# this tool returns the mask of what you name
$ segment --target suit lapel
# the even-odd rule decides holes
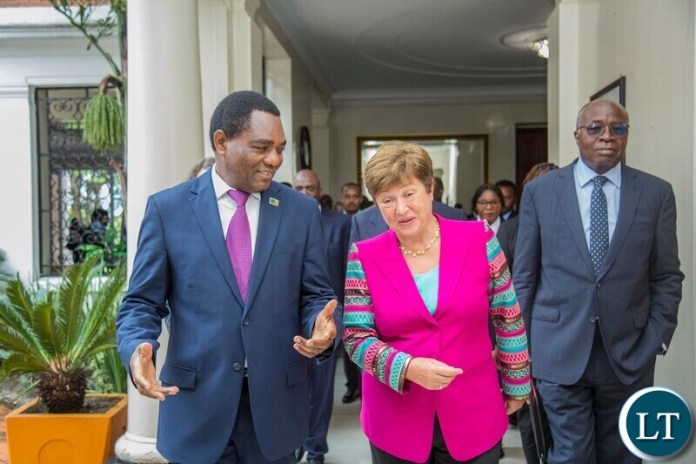
[[[415,281],[399,249],[397,238],[395,233],[390,229],[381,239],[371,244],[373,248],[370,254],[372,260],[375,266],[380,272],[387,283],[394,289],[395,293],[401,297],[404,304],[416,312],[428,322],[433,323],[434,319],[430,314],[416,286]],[[401,306],[395,305],[394,307],[398,308]]]
[[[610,242],[604,262],[597,279],[601,279],[611,266],[616,259],[621,248],[626,239],[640,200],[641,195],[641,191],[636,180],[636,173],[629,168],[625,166],[622,169],[622,176],[619,203],[619,209],[616,226]]]
[[[272,250],[278,233],[284,208],[286,206],[280,190],[276,184],[272,183],[269,189],[261,193],[261,198],[258,229],[256,238],[255,247],[246,308],[245,313],[251,305],[257,292],[270,259]]]
[[[218,267],[234,296],[242,307],[244,304],[233,271],[220,221],[220,216],[210,171],[195,181],[191,189],[190,204],[212,255]]]
[[[444,222],[438,217],[441,229],[441,237],[438,300],[437,310],[435,314],[436,318],[440,316],[442,310],[449,306],[449,302],[457,289],[460,278],[466,264],[471,241],[466,239],[466,237],[458,237],[451,233],[449,225],[446,221]]]
[[[575,163],[572,164],[558,171],[558,176],[556,184],[556,192],[558,196],[564,216],[578,248],[580,254],[590,275],[594,277],[594,273],[580,213],[573,171]]]
[[[372,225],[370,229],[370,235],[375,236],[380,234],[386,231],[388,227],[381,214],[378,208],[375,206],[370,215],[369,220]]]

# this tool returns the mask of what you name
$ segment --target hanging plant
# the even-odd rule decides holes
[[[124,129],[125,125],[123,111],[121,105],[117,99],[107,93],[109,83],[114,83],[119,86],[121,82],[116,78],[112,76],[107,76],[101,82],[99,88],[99,94],[92,98],[87,104],[85,110],[83,134],[83,140],[99,151],[105,151],[118,147],[124,137]]]

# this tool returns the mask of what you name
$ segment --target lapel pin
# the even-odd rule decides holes
[[[271,197],[269,199],[269,204],[275,207],[279,206],[279,200],[275,198]]]

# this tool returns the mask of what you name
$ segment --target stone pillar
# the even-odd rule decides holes
[[[229,76],[230,92],[241,90],[253,90],[262,93],[263,87],[263,35],[262,31],[253,19],[258,8],[258,2],[245,0],[229,0],[228,21],[228,37],[229,45],[228,50]]]
[[[203,125],[201,111],[201,87],[198,24],[198,0],[178,0],[175,7],[167,0],[130,1],[128,8],[128,37],[129,59],[128,94],[128,190],[127,194],[128,256],[130,270],[135,255],[139,229],[149,195],[185,180],[191,167],[203,156]],[[128,431],[116,444],[116,454],[120,459],[135,463],[167,463],[156,451],[156,440],[158,401],[142,398],[131,384],[129,388]],[[165,328],[160,339],[162,345],[157,355],[160,365],[165,356],[168,337]]]

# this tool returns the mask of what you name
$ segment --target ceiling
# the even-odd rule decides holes
[[[555,4],[555,0],[262,0],[324,92],[336,106],[365,103],[438,102],[525,100],[544,100],[546,93],[546,61],[526,48],[514,48],[505,43],[522,42],[543,37],[547,19]]]

